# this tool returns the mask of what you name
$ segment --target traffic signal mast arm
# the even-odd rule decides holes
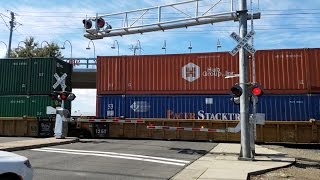
[[[230,2],[231,8],[223,4],[223,8],[221,8],[222,3],[221,0],[217,2],[213,2],[208,0],[192,0],[183,2],[159,6],[141,9],[110,14],[100,15],[83,20],[83,23],[86,30],[85,37],[91,40],[102,39],[105,37],[120,36],[132,34],[139,34],[156,31],[162,31],[170,29],[183,28],[191,26],[196,26],[206,24],[210,24],[227,21],[238,21],[239,19],[238,12],[234,11],[233,1]],[[123,19],[123,21],[115,22],[112,23],[113,29],[107,20],[114,19],[118,19],[119,17]],[[260,13],[253,13],[253,15],[249,14],[247,15],[250,20],[252,15],[254,19],[260,19]],[[170,20],[166,15],[170,13],[181,13],[180,16],[170,17]],[[96,25],[92,27],[92,21],[95,21]],[[188,10],[185,10],[187,5]]]

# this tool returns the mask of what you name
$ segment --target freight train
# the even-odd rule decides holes
[[[212,53],[177,54],[161,55],[123,56],[98,56],[97,61],[97,116],[101,119],[109,119],[146,120],[145,124],[126,124],[109,123],[109,137],[143,137],[165,139],[169,137],[175,139],[199,139],[198,135],[203,133],[200,139],[227,140],[239,140],[239,136],[228,132],[222,133],[168,131],[172,126],[180,127],[184,126],[199,130],[199,128],[219,128],[225,129],[235,126],[239,119],[239,106],[230,101],[230,88],[238,82],[238,78],[225,78],[239,73],[239,62],[237,56],[232,56],[227,52],[216,52]],[[316,75],[320,69],[320,48],[315,48],[304,49],[258,50],[255,55],[255,69],[256,81],[264,87],[264,95],[258,98],[257,112],[265,114],[267,122],[258,129],[258,139],[263,142],[273,141],[278,142],[288,141],[293,142],[319,142],[318,120],[320,119],[319,97],[320,89],[320,77]],[[145,130],[147,124],[161,125],[166,129],[154,130]],[[252,62],[250,61],[248,67],[249,82],[252,82]]]
[[[97,113],[95,118],[80,118],[72,123],[74,135],[93,137],[113,137],[136,138],[196,140],[208,140],[239,141],[239,133],[223,132],[202,132],[206,129],[228,129],[236,126],[239,121],[239,106],[230,101],[230,88],[238,82],[238,78],[224,78],[237,74],[239,70],[238,56],[232,56],[227,52],[216,52],[212,53],[173,54],[161,55],[121,56],[97,56]],[[267,121],[265,125],[259,125],[257,131],[258,142],[320,142],[319,120],[320,116],[320,76],[316,76],[320,69],[320,48],[311,48],[309,49],[258,50],[255,55],[256,81],[264,87],[264,95],[258,98],[257,112],[265,114]],[[169,127],[190,128],[196,130],[191,132],[177,131],[168,131]],[[249,67],[249,82],[252,82],[252,64],[250,60]],[[161,125],[165,129],[148,129],[147,126]]]

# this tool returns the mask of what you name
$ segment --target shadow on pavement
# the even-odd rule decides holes
[[[195,154],[204,155],[208,153],[208,151],[204,150],[198,150],[186,148],[182,149],[183,148],[171,148],[168,150],[174,150],[179,152],[177,153],[186,154],[191,154],[189,155]]]

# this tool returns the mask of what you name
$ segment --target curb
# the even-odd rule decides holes
[[[296,160],[294,160],[294,161],[290,163],[287,165],[282,166],[268,169],[261,170],[257,171],[249,172],[247,176],[247,180],[250,180],[250,176],[255,176],[263,174],[269,172],[280,169],[289,167],[295,164],[296,162]]]
[[[67,141],[59,142],[45,143],[41,144],[29,145],[18,147],[12,147],[0,149],[0,150],[5,151],[11,152],[14,151],[24,150],[36,148],[39,148],[51,146],[67,144],[79,142],[79,138]]]

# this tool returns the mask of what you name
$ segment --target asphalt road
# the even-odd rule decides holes
[[[14,152],[29,158],[34,169],[34,180],[89,180],[136,179],[168,179],[180,171],[189,164],[205,154],[217,145],[216,143],[202,142],[168,141],[146,140],[113,140],[106,139],[102,140],[83,140],[77,143],[30,150],[18,151]]]

